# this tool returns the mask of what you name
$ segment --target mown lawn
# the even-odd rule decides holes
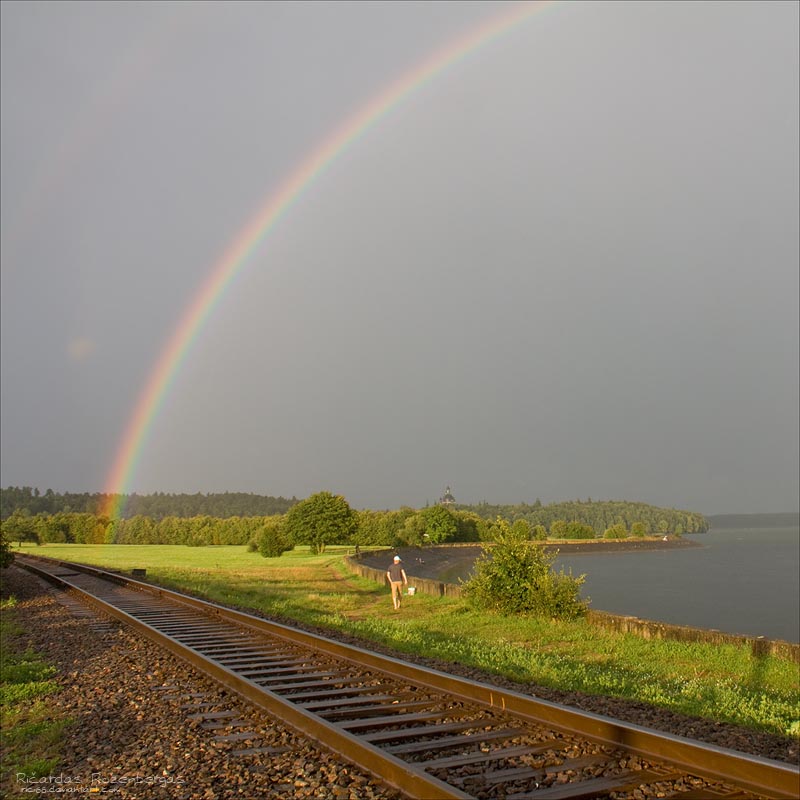
[[[266,559],[241,547],[214,547],[47,544],[22,548],[33,553],[119,569],[146,568],[148,579],[174,589],[183,590],[220,602],[256,609],[265,613],[342,631],[409,653],[413,652],[490,671],[521,681],[562,689],[639,700],[676,711],[781,734],[800,735],[800,671],[795,663],[774,657],[753,657],[749,648],[647,640],[635,636],[601,631],[583,621],[563,623],[524,616],[506,618],[474,611],[460,598],[406,597],[401,612],[393,612],[387,587],[353,575],[343,566],[344,547],[331,547],[322,555],[311,555],[306,548],[298,548],[276,559]]]

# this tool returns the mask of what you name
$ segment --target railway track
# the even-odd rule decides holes
[[[27,556],[17,558],[16,563],[145,635],[230,690],[389,785],[414,798],[506,798],[510,800],[574,800],[607,797],[627,798],[671,797],[694,800],[800,797],[800,772],[795,767],[666,734],[413,665],[85,565]]]

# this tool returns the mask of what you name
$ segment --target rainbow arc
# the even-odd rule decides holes
[[[489,20],[471,32],[444,47],[396,80],[346,121],[311,152],[267,199],[233,240],[184,311],[149,375],[139,395],[118,447],[103,490],[109,499],[102,513],[114,519],[121,515],[123,496],[128,493],[154,422],[200,332],[229,287],[280,220],[338,157],[352,146],[402,102],[449,68],[500,38],[544,9],[556,5],[556,0],[540,0],[536,2],[518,4]]]

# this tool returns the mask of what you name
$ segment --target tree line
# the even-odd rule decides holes
[[[299,501],[296,497],[289,498],[268,496],[239,492],[209,493],[205,494],[167,493],[110,495],[103,493],[58,493],[48,488],[44,493],[33,487],[8,487],[0,490],[0,519],[6,519],[16,511],[25,512],[31,516],[43,513],[53,515],[63,512],[99,514],[113,504],[120,509],[122,518],[142,516],[157,520],[173,517],[183,518],[205,516],[221,518],[269,516],[286,513],[290,507]]]
[[[561,523],[567,524],[578,523],[591,527],[597,537],[604,536],[606,531],[618,525],[630,531],[636,526],[637,531],[643,526],[646,535],[695,533],[706,532],[709,526],[705,516],[695,512],[663,508],[642,503],[626,501],[594,501],[590,498],[585,501],[577,500],[543,505],[538,499],[534,504],[498,505],[484,502],[476,505],[456,505],[457,509],[472,512],[484,519],[504,518],[514,522],[524,518],[532,527],[543,526],[549,533],[555,523],[557,530],[561,531]],[[581,538],[557,535],[552,538]]]
[[[232,519],[234,527],[238,518],[282,516],[300,501],[296,497],[288,498],[238,492],[182,494],[157,492],[152,494],[109,495],[102,493],[58,493],[48,489],[43,493],[32,487],[9,487],[0,490],[0,519],[6,519],[16,511],[32,517],[40,514],[79,513],[100,515],[112,500],[121,509],[120,516],[126,520],[140,516],[158,522],[172,518],[205,518]],[[526,520],[532,528],[543,526],[550,536],[554,523],[556,527],[555,538],[580,538],[564,535],[562,523],[575,528],[576,523],[591,527],[598,538],[614,525],[621,525],[630,531],[637,522],[648,534],[705,532],[709,523],[701,514],[628,501],[594,501],[589,499],[543,505],[538,499],[532,504],[501,505],[486,503],[451,506],[458,519],[471,521],[460,525],[459,535],[467,536],[466,541],[478,540],[477,529],[482,526],[478,521],[490,522],[500,517],[511,521]],[[370,535],[385,540],[414,513],[414,509],[404,507],[395,511],[362,511],[363,522]]]
[[[703,516],[631,503],[582,503],[524,507],[536,511],[532,525],[527,513],[518,513],[521,507],[497,506],[456,507],[430,506],[419,510],[408,507],[388,511],[353,510],[343,496],[321,491],[293,504],[284,514],[218,517],[209,515],[152,517],[140,514],[129,518],[112,519],[95,513],[70,511],[30,514],[27,509],[17,509],[1,523],[5,541],[44,543],[206,545],[246,545],[266,556],[278,555],[297,544],[310,546],[313,551],[321,553],[328,544],[345,544],[353,546],[420,546],[450,542],[497,542],[510,530],[515,540],[622,538],[669,533],[675,535],[707,529]],[[507,510],[506,515],[484,516],[487,508]],[[598,532],[600,513],[607,527]],[[570,516],[556,518],[553,509]],[[637,508],[641,517],[632,517]],[[581,508],[586,512],[581,521]]]

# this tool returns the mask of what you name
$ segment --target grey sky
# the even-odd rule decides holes
[[[798,506],[798,4],[791,2],[567,2],[547,8],[421,88],[332,164],[267,238],[204,327],[153,428],[131,488],[140,491],[239,491],[302,496],[323,489],[343,493],[357,507],[417,506],[436,499],[448,483],[459,502],[627,498],[712,513],[796,510]],[[276,187],[337,125],[429,55],[503,9],[501,3],[35,3],[3,1],[2,8],[2,484],[76,491],[101,491],[139,392],[188,302],[245,223]]]

